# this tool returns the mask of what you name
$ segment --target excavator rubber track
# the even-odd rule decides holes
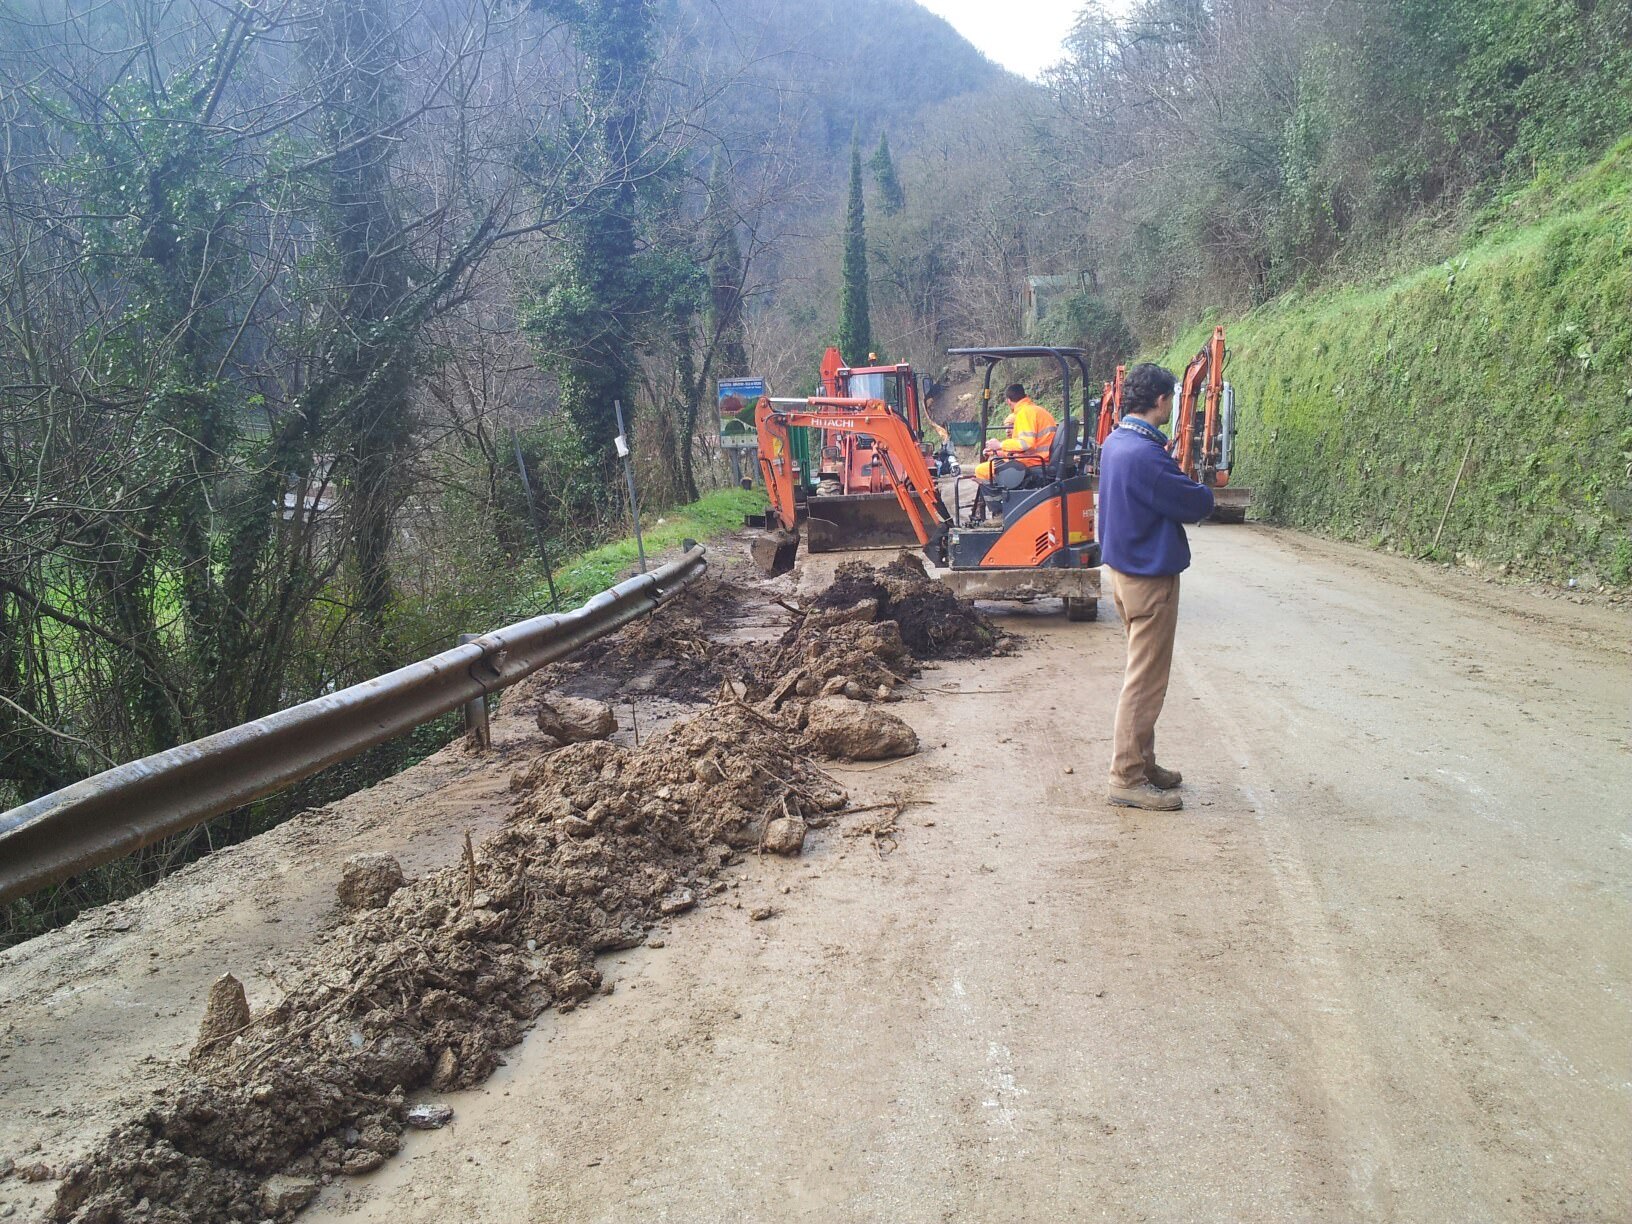
[[[807,521],[808,547],[813,554],[856,549],[916,548],[918,540],[894,492],[820,496],[807,502]]]

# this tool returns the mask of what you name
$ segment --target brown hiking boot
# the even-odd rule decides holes
[[[1170,770],[1153,763],[1146,767],[1146,780],[1160,790],[1167,791],[1178,787],[1182,782],[1182,774],[1176,770]]]
[[[1113,806],[1131,807],[1151,811],[1177,811],[1183,808],[1182,797],[1170,790],[1161,790],[1147,781],[1132,787],[1107,786],[1106,800]]]

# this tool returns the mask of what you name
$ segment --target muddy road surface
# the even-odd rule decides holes
[[[1264,528],[1197,530],[1160,753],[1185,774],[1185,812],[1161,816],[1105,807],[1101,799],[1122,642],[1108,598],[1098,624],[1067,624],[1057,611],[991,610],[1021,641],[1012,656],[942,663],[917,679],[916,700],[894,703],[924,747],[903,761],[829,767],[865,813],[812,836],[799,859],[748,856],[719,894],[600,963],[611,992],[568,1014],[548,1013],[480,1087],[416,1097],[451,1104],[456,1117],[366,1177],[335,1179],[302,1220],[1045,1220],[1616,1221],[1632,1218],[1632,742],[1632,623],[1622,609],[1594,609]],[[501,719],[498,751],[482,760],[452,750],[385,786],[196,866],[155,891],[0,957],[0,1158],[53,1170],[85,1151],[187,1054],[211,980],[232,969],[258,1010],[278,998],[280,958],[331,924],[337,863],[359,849],[395,851],[411,873],[455,860],[464,830],[495,828],[526,726]],[[773,593],[796,602],[821,587],[835,559],[811,558]],[[11,1175],[0,1190],[29,1219],[50,1190]],[[737,610],[739,643],[776,622],[769,600]]]

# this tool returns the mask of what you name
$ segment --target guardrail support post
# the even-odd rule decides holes
[[[467,746],[478,751],[485,751],[491,747],[491,738],[486,695],[484,694],[466,703],[463,709],[465,736]],[[459,644],[464,645],[476,640],[481,635],[471,634],[459,634]]]

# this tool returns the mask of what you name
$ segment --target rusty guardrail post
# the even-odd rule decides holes
[[[491,738],[486,691],[463,706],[463,720],[466,744],[473,749],[483,751],[491,747]],[[459,644],[463,645],[478,640],[479,634],[459,634]]]

